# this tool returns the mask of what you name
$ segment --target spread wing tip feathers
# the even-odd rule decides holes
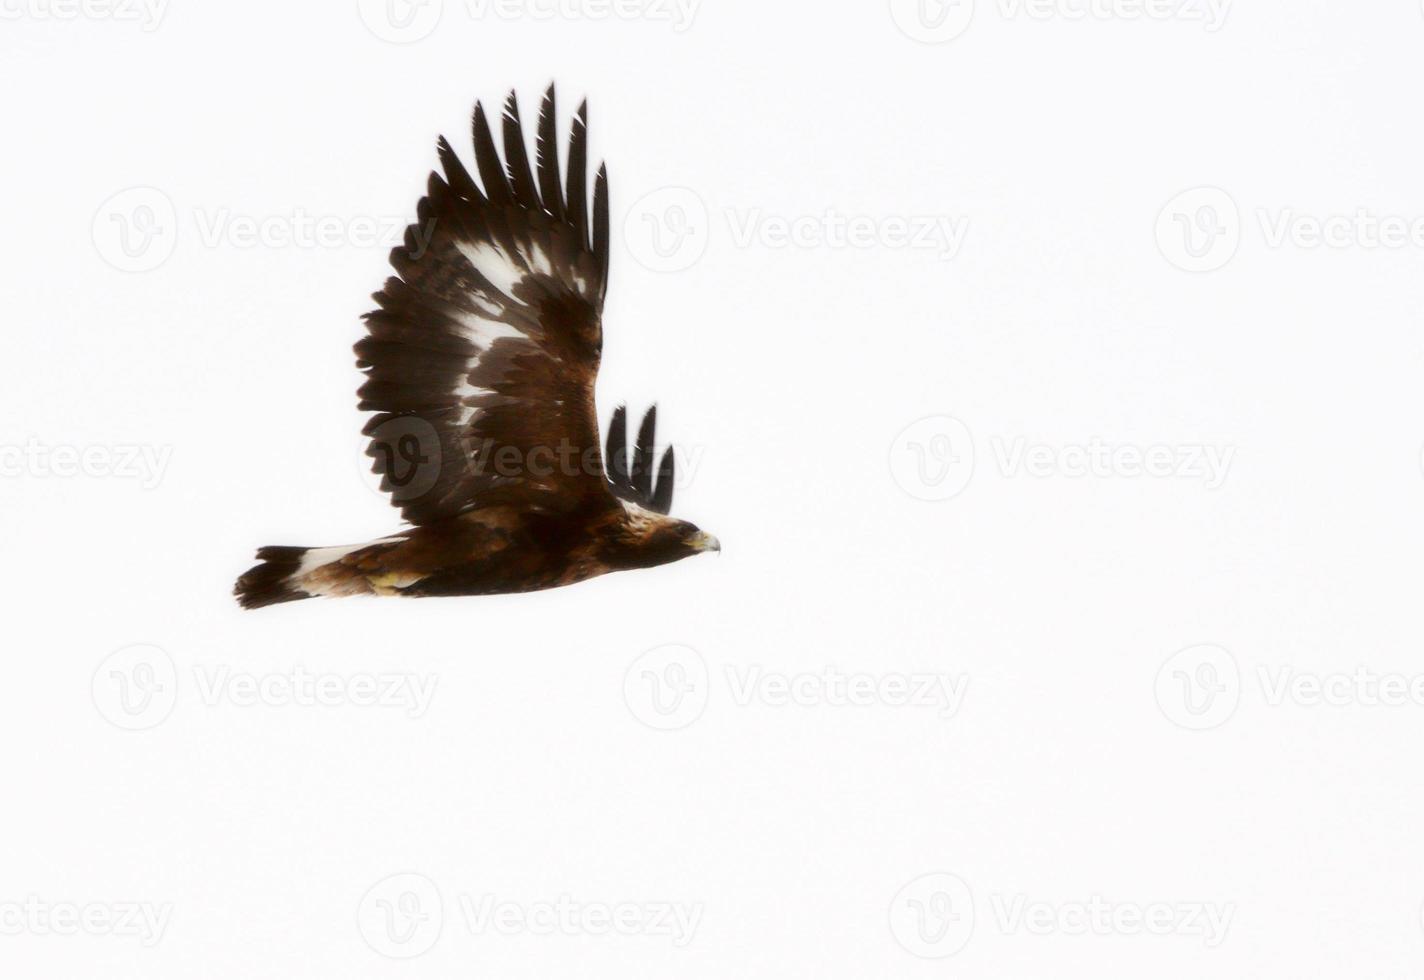
[[[551,81],[542,98],[535,133],[533,164],[529,158],[515,89],[508,93],[500,114],[503,150],[497,146],[483,101],[477,101],[471,117],[475,167],[473,176],[445,134],[437,137],[436,148],[441,171],[430,172],[426,197],[419,202],[417,221],[406,229],[404,241],[391,250],[390,260],[397,269],[420,256],[431,234],[430,202],[447,188],[460,198],[478,205],[513,206],[542,212],[556,223],[570,227],[581,250],[592,254],[596,276],[594,298],[600,305],[606,293],[609,261],[610,225],[607,162],[601,162],[594,178],[591,217],[587,178],[588,160],[588,99],[581,101],[570,122],[566,166],[561,170],[558,149],[556,87]],[[384,293],[378,292],[371,297],[380,302]]]
[[[637,442],[630,453],[627,443],[627,405],[618,405],[610,422],[606,444],[605,465],[609,488],[615,496],[661,514],[670,513],[675,481],[675,453],[671,444],[666,448],[656,471],[656,484],[653,467],[657,406],[650,406],[640,425]]]
[[[534,160],[529,158],[516,92],[511,90],[504,101],[500,114],[503,153],[496,145],[485,103],[477,101],[471,118],[478,184],[466,169],[448,140],[442,134],[436,144],[446,183],[463,196],[499,204],[514,204],[542,210],[557,221],[569,223],[576,231],[584,248],[592,252],[606,271],[608,235],[608,181],[606,163],[601,163],[595,177],[591,223],[587,190],[587,99],[581,102],[570,123],[566,168],[561,170],[558,151],[557,116],[555,85],[551,82],[542,98],[535,129]]]

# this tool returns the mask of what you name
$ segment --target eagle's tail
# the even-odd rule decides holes
[[[302,547],[278,546],[266,546],[257,551],[258,564],[238,578],[233,592],[243,607],[253,609],[279,603],[308,598],[312,595],[295,584],[304,557],[310,549]]]

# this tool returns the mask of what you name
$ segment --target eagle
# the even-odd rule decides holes
[[[408,526],[374,542],[338,547],[264,546],[233,591],[248,609],[317,596],[442,596],[517,593],[568,585],[611,572],[657,566],[721,548],[716,538],[689,522],[670,517],[676,463],[671,445],[655,465],[656,404],[646,413],[630,448],[626,406],[615,409],[602,449],[594,393],[603,340],[601,313],[608,283],[610,240],[607,167],[601,166],[593,183],[591,217],[587,199],[587,101],[572,119],[562,180],[557,145],[554,85],[543,96],[531,166],[515,92],[503,104],[501,157],[482,104],[473,111],[474,177],[442,135],[436,145],[441,172],[432,172],[413,224],[389,257],[395,273],[373,297],[378,307],[364,317],[366,334],[355,346],[358,367],[366,377],[358,392],[360,410],[374,413],[363,430],[375,472]]]

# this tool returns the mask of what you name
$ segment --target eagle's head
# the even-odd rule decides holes
[[[705,552],[720,552],[721,548],[719,540],[690,522],[655,513],[637,505],[624,502],[625,514],[617,535],[617,553],[612,559],[623,567],[643,568],[665,564]]]

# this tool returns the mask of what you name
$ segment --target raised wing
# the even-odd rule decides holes
[[[615,411],[609,427],[606,454],[608,488],[615,496],[661,514],[668,514],[671,508],[675,476],[675,458],[672,446],[667,447],[658,466],[656,486],[653,481],[654,442],[657,410],[655,404],[647,411],[640,426],[637,443],[631,452],[628,448],[626,407],[620,405]]]
[[[606,495],[593,390],[602,348],[601,310],[608,280],[609,228],[606,168],[601,168],[595,181],[591,224],[586,203],[587,136],[585,103],[575,116],[570,136],[565,187],[561,188],[556,142],[554,88],[550,85],[539,115],[535,165],[528,160],[516,99],[512,92],[503,107],[503,160],[498,152],[482,106],[476,105],[473,121],[477,183],[442,136],[437,147],[444,174],[432,173],[414,223],[389,259],[397,272],[374,297],[380,308],[365,316],[368,333],[354,348],[367,379],[359,391],[361,409],[377,412],[365,428],[374,469],[406,519],[418,525],[440,520],[480,505],[506,502],[554,510],[574,508]]]

